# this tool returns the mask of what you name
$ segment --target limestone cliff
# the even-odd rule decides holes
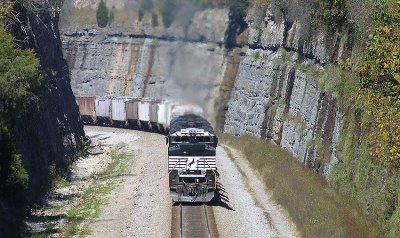
[[[338,33],[330,41],[324,31],[309,31],[309,19],[298,18],[295,14],[279,14],[272,5],[252,6],[246,18],[247,30],[234,24],[229,9],[213,9],[197,10],[190,14],[190,19],[186,25],[177,19],[170,27],[166,28],[161,24],[155,27],[151,25],[148,18],[126,22],[118,21],[103,29],[99,28],[87,17],[86,21],[92,24],[70,24],[75,21],[69,15],[65,15],[61,24],[64,55],[70,67],[73,91],[77,95],[123,95],[175,99],[194,102],[204,107],[208,117],[216,126],[226,132],[238,135],[249,134],[260,137],[272,139],[275,143],[290,151],[295,157],[316,170],[328,174],[332,163],[336,161],[335,146],[341,127],[342,116],[334,99],[320,88],[305,72],[298,69],[298,64],[315,65],[320,68],[327,62],[334,61],[351,53],[349,41],[341,40]],[[65,2],[64,11],[71,15],[84,9],[94,13],[95,3],[90,10],[80,1],[71,1]],[[108,4],[116,6],[116,15],[119,8],[128,7],[123,0]],[[285,49],[288,58],[283,60],[279,48]],[[321,158],[331,157],[329,161]]]
[[[225,132],[237,135],[249,134],[258,137],[271,139],[278,145],[288,150],[298,159],[318,171],[323,172],[328,175],[330,167],[330,162],[336,161],[335,147],[341,127],[341,114],[338,110],[335,100],[328,94],[320,89],[315,81],[311,79],[303,72],[296,69],[296,65],[292,62],[287,65],[276,64],[269,60],[253,58],[255,54],[266,54],[270,57],[280,57],[278,53],[269,51],[255,50],[249,49],[240,62],[238,73],[231,95],[231,99],[227,106],[226,120],[224,128]],[[315,142],[321,140],[327,145],[333,161],[323,161],[320,148],[316,148]]]
[[[262,9],[258,6],[250,8],[247,20],[249,27],[247,32],[250,49],[245,49],[240,61],[239,69],[227,108],[226,121],[224,128],[226,132],[237,135],[249,134],[259,137],[271,139],[278,145],[288,150],[299,160],[315,170],[324,173],[328,178],[332,164],[337,161],[336,152],[336,146],[342,126],[343,116],[338,107],[336,100],[319,86],[314,77],[310,77],[302,67],[308,67],[312,65],[322,71],[324,64],[335,61],[351,54],[351,45],[348,40],[340,40],[338,32],[329,35],[324,31],[310,31],[307,20],[288,14],[275,15],[271,5],[265,5]],[[340,34],[349,34],[346,30]]]
[[[219,88],[226,80],[225,69],[230,67],[232,54],[224,49],[225,32],[229,22],[229,9],[223,8],[219,9],[197,10],[190,15],[189,24],[185,23],[175,22],[168,28],[161,26],[153,27],[146,20],[133,22],[129,24],[116,23],[104,29],[99,28],[95,25],[71,26],[68,19],[61,22],[60,26],[63,31],[62,37],[64,56],[68,63],[71,73],[71,84],[75,95],[124,95],[188,101],[202,105],[211,120],[215,118],[214,104],[219,104],[220,92]],[[67,5],[77,3],[66,1]],[[235,74],[229,76],[234,80]]]

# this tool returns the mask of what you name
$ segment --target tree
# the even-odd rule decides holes
[[[161,12],[163,23],[166,28],[170,27],[172,23],[175,19],[176,15],[177,14],[179,9],[177,8],[179,7],[176,0],[165,0],[161,6]]]
[[[138,20],[141,21],[143,19],[145,12],[144,8],[141,6],[143,5],[141,5],[138,10]]]
[[[153,7],[153,3],[152,0],[142,0],[138,10],[138,18],[140,22],[143,18],[146,12],[150,11]]]
[[[152,17],[151,22],[153,27],[157,27],[158,25],[158,15],[157,14],[153,12],[152,15]]]
[[[103,28],[107,26],[109,18],[108,11],[108,10],[104,1],[102,0],[100,2],[96,13],[97,23],[99,27]]]
[[[33,92],[41,83],[41,78],[38,72],[39,68],[39,62],[32,50],[24,50],[16,48],[13,43],[13,37],[5,31],[4,27],[0,27],[0,117],[12,113],[16,114],[21,113],[29,102],[35,99],[35,96]]]
[[[111,25],[111,24],[114,20],[115,16],[114,17],[114,12],[112,11],[110,11],[108,24]]]
[[[12,133],[13,124],[13,120],[25,112],[28,105],[36,99],[35,92],[41,84],[41,78],[39,72],[40,64],[33,50],[26,50],[15,48],[13,37],[0,25],[0,205],[0,235],[3,231],[1,229],[7,223],[7,232],[13,231],[17,228],[19,219],[24,215],[24,211],[26,204],[26,191],[29,181],[28,175],[23,165],[21,156],[16,149],[15,140]]]
[[[376,24],[374,31],[369,37],[366,50],[364,52],[364,56],[360,64],[358,65],[357,70],[361,80],[362,87],[370,90],[382,95],[387,96],[398,97],[400,100],[400,44],[400,28],[398,22],[400,22],[400,2],[396,4],[394,1],[383,1],[388,5],[384,6],[379,6],[374,13]]]

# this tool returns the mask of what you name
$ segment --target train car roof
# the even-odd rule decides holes
[[[212,127],[208,121],[204,118],[200,116],[192,114],[185,114],[187,115],[183,115],[173,118],[170,123],[170,130],[169,135],[170,135],[176,132],[180,132],[182,129],[186,129],[191,128],[201,129],[205,132],[207,132],[215,135],[214,131]]]

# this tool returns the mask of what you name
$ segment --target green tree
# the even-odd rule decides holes
[[[35,96],[33,92],[41,83],[41,78],[38,72],[39,70],[39,62],[32,50],[24,50],[16,48],[13,43],[13,37],[5,31],[4,27],[0,27],[0,101],[1,99],[0,108],[0,116],[4,116],[9,113],[18,114],[24,111],[25,108],[30,101],[35,100]]]
[[[166,28],[170,27],[172,23],[175,19],[175,17],[178,12],[178,5],[177,0],[164,0],[164,1],[161,7],[161,12],[163,23]]]
[[[158,25],[158,15],[157,14],[153,12],[152,15],[152,17],[151,22],[153,27],[157,27]]]
[[[112,11],[111,10],[109,16],[109,20],[108,24],[111,25],[114,20],[115,16],[114,17],[114,12]]]
[[[144,8],[143,8],[140,6],[138,10],[138,19],[140,22],[143,18],[145,13]]]
[[[249,5],[249,0],[228,0],[227,2],[228,4],[238,15],[239,16],[243,18],[246,16],[247,9]]]
[[[99,27],[103,28],[107,26],[109,19],[108,10],[104,1],[102,0],[100,2],[96,13],[97,23]]]
[[[15,142],[12,133],[14,119],[24,113],[28,105],[35,101],[36,97],[34,93],[41,84],[41,78],[39,74],[39,61],[32,50],[25,50],[19,49],[14,46],[13,37],[5,31],[4,27],[0,25],[0,205],[0,224],[10,224],[7,228],[11,231],[15,230],[19,224],[17,220],[24,215],[24,210],[27,202],[25,194],[28,183],[28,175],[22,163],[21,156],[16,149]],[[12,221],[3,219],[10,219],[10,217],[15,218]]]
[[[138,18],[140,22],[143,18],[146,12],[150,11],[150,9],[151,11],[153,7],[153,3],[152,0],[142,0],[138,10]]]
[[[373,13],[376,23],[373,33],[369,36],[369,40],[364,55],[363,59],[358,66],[357,71],[360,76],[362,86],[367,89],[374,91],[385,96],[389,96],[400,97],[400,24],[400,2],[395,2],[392,0],[384,0]]]
[[[347,0],[322,0],[324,1],[319,1],[320,7],[319,15],[320,14],[322,19],[327,27],[329,31],[333,32],[334,31],[344,24],[347,19],[347,13],[348,15],[346,3]]]
[[[12,198],[11,203],[15,199],[21,199],[23,198],[18,198],[17,194],[21,196],[28,184],[28,175],[22,164],[20,155],[16,150],[11,133],[6,123],[0,119],[0,180],[0,198],[5,199]]]

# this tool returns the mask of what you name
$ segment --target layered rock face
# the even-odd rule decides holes
[[[74,29],[68,23],[62,24],[64,54],[70,67],[73,91],[77,95],[118,95],[149,97],[187,101],[199,104],[204,107],[208,117],[216,126],[228,133],[239,135],[250,134],[258,137],[267,138],[291,152],[298,159],[321,173],[328,174],[331,166],[336,160],[335,147],[341,127],[342,117],[334,98],[321,90],[315,81],[303,71],[297,65],[314,65],[320,68],[327,62],[334,61],[351,53],[350,41],[341,39],[337,34],[328,37],[323,31],[310,31],[309,21],[294,13],[286,15],[276,14],[270,5],[250,7],[246,21],[249,27],[243,32],[231,26],[229,9],[208,9],[194,12],[188,24],[183,25],[176,21],[168,29],[161,26],[152,27],[148,20],[134,21],[129,25],[116,23],[105,29],[100,29],[93,25],[79,26]],[[224,47],[232,33],[237,36],[229,45],[229,49]],[[284,48],[288,52],[285,58],[278,48]]]
[[[316,11],[310,3],[301,3],[297,1],[288,1],[286,12],[277,12],[277,7],[272,4],[250,7],[246,20],[248,24],[248,43],[254,48],[268,49],[276,51],[280,46],[290,51],[297,52],[300,60],[311,61],[322,65],[329,62],[336,61],[341,58],[350,56],[352,48],[352,28],[345,28],[340,32],[329,33],[326,28],[316,27],[314,21],[318,21],[312,18],[311,12]]]
[[[287,16],[277,16],[273,14],[269,5],[262,8],[251,7],[247,20],[249,26],[248,31],[248,42],[253,49],[248,49],[241,59],[238,72],[227,109],[224,131],[237,135],[250,134],[258,137],[270,139],[275,143],[288,150],[299,160],[315,170],[324,174],[328,177],[332,165],[337,161],[336,152],[336,146],[342,126],[343,116],[338,107],[336,100],[330,95],[322,90],[319,86],[299,65],[306,67],[312,65],[322,68],[323,64],[337,60],[351,53],[351,48],[348,41],[342,40],[336,35],[327,36],[323,31],[311,32],[306,24],[309,20]]]
[[[58,18],[56,9],[52,8],[46,1],[33,1],[28,3],[16,1],[13,9],[18,13],[19,23],[13,24],[12,33],[21,47],[34,49],[40,61],[44,75],[44,79],[39,91],[35,93],[37,97],[37,102],[31,103],[26,113],[21,117],[16,119],[16,124],[14,130],[19,151],[22,155],[24,165],[29,175],[29,195],[33,197],[39,195],[44,188],[50,177],[63,170],[65,171],[80,147],[80,138],[85,137],[77,105],[71,89],[68,68],[62,56],[61,45],[57,24]]]
[[[318,171],[328,174],[332,162],[336,161],[335,148],[341,127],[341,115],[337,108],[336,102],[326,93],[320,90],[315,81],[309,78],[304,72],[297,70],[294,63],[283,65],[277,64],[270,60],[255,59],[254,54],[268,54],[268,58],[280,57],[278,53],[268,51],[248,50],[246,55],[242,59],[240,63],[237,77],[229,100],[224,131],[236,135],[243,135],[248,134],[258,137],[270,139],[275,143],[288,150],[298,159]],[[320,153],[330,153],[331,161],[324,161],[320,159],[327,156]]]
[[[220,86],[224,81],[225,68],[230,64],[231,52],[227,52],[223,46],[225,32],[229,22],[228,9],[211,9],[193,13],[190,23],[184,27],[178,22],[167,28],[161,26],[153,28],[144,22],[136,23],[136,27],[129,28],[125,25],[116,25],[104,30],[92,26],[84,28],[66,26],[62,26],[65,31],[62,38],[64,54],[71,71],[71,84],[75,95],[82,96],[86,95],[109,96],[127,96],[146,97],[195,103],[202,106],[207,116],[212,120],[216,117],[214,108],[214,104],[219,104]],[[231,75],[232,81],[236,75]]]

